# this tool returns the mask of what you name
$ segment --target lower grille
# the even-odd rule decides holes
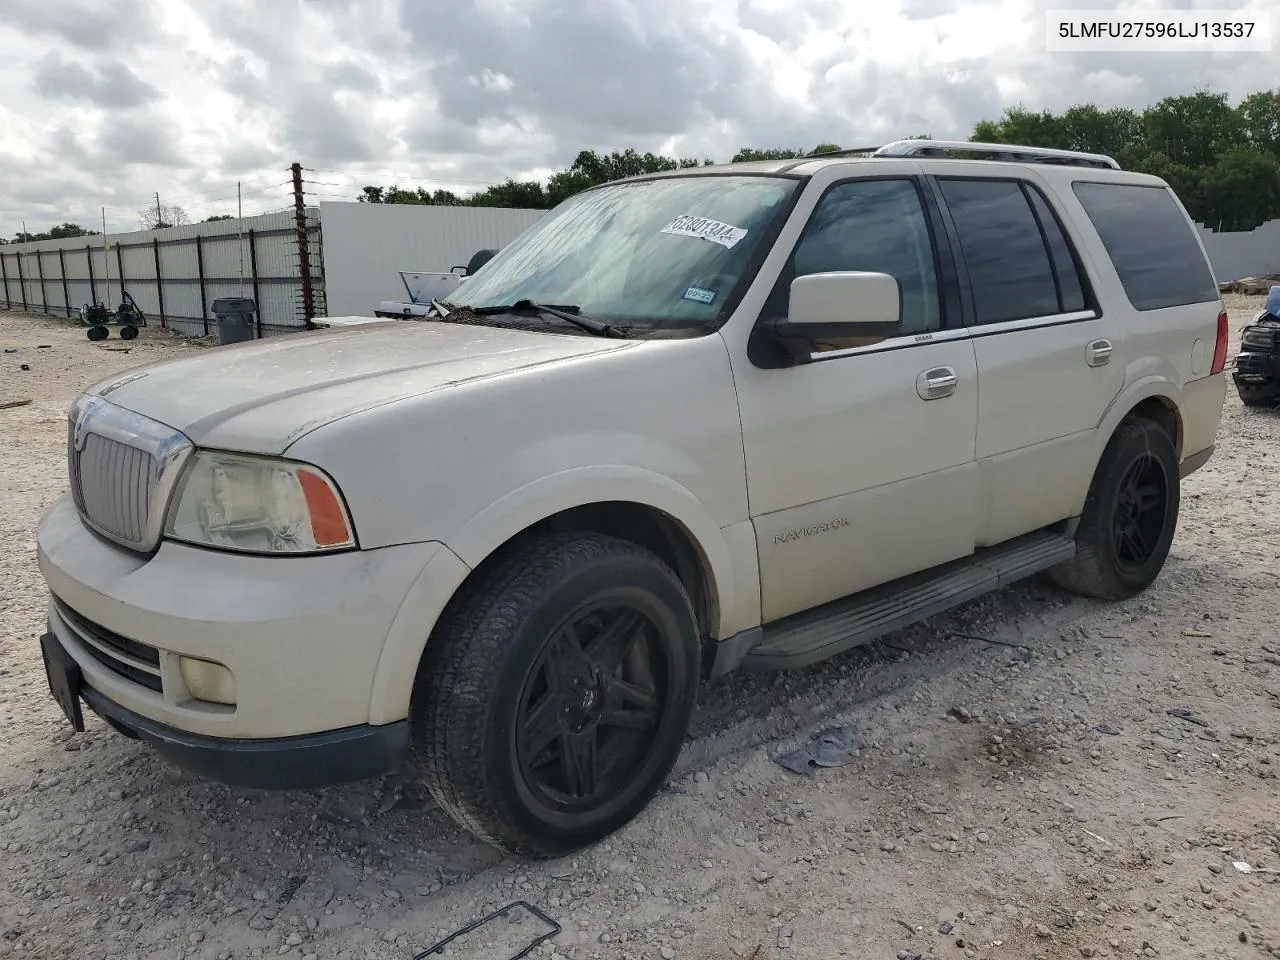
[[[56,597],[53,605],[62,622],[76,634],[86,652],[100,664],[127,679],[158,693],[162,691],[159,651],[155,648],[123,636],[91,621],[72,609]]]

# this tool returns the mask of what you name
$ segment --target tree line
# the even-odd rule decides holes
[[[1124,169],[1158,175],[1172,186],[1192,216],[1212,229],[1228,231],[1248,230],[1280,216],[1280,94],[1280,90],[1252,93],[1233,108],[1226,94],[1203,92],[1165,99],[1141,112],[1125,108],[1100,109],[1090,105],[1075,106],[1059,114],[1012,108],[998,120],[977,123],[971,140],[982,142],[1011,143],[1103,153],[1114,157]]]
[[[1077,105],[1059,114],[1014,107],[998,119],[976,123],[970,140],[1087,151],[1112,155],[1124,169],[1158,175],[1172,185],[1192,216],[1214,230],[1245,231],[1280,216],[1280,94],[1280,90],[1254,92],[1232,107],[1226,94],[1202,92],[1162,100],[1143,110]],[[361,202],[548,209],[581,190],[624,177],[710,164],[710,160],[668,157],[628,150],[606,154],[584,149],[567,169],[551,176],[545,183],[508,180],[465,197],[451,191],[366,186],[358,198]],[[840,150],[836,144],[822,144],[812,150],[743,148],[732,161],[794,158]]]

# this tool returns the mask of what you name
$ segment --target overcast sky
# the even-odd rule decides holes
[[[99,225],[104,204],[110,230],[137,229],[137,212],[156,192],[197,219],[235,211],[236,180],[244,180],[245,215],[288,205],[287,166],[295,160],[312,169],[316,199],[350,198],[363,183],[423,185],[469,191],[507,176],[539,178],[568,164],[580,148],[643,150],[725,160],[740,146],[864,145],[918,133],[967,138],[976,122],[1013,105],[1060,110],[1076,102],[1142,107],[1163,97],[1208,88],[1238,97],[1277,84],[1274,54],[1046,54],[1044,9],[1121,7],[1105,0],[434,0],[0,0],[0,235],[12,237],[24,218],[33,232],[65,220]],[[1124,9],[1265,7],[1254,0],[1137,0]]]

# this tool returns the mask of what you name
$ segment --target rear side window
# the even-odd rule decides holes
[[[1073,189],[1094,226],[1118,274],[1129,301],[1136,310],[1143,311],[1219,300],[1219,294],[1211,271],[1198,243],[1193,228],[1166,188],[1129,184],[1075,182]]]
[[[973,294],[977,324],[990,324],[1061,313],[1057,279],[1041,227],[1018,181],[942,179],[938,181],[956,227]]]

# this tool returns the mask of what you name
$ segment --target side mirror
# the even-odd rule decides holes
[[[851,272],[820,273],[797,277],[791,284],[787,318],[774,323],[774,334],[785,339],[823,340],[849,337],[888,338],[901,333],[901,294],[898,281],[887,273]]]

